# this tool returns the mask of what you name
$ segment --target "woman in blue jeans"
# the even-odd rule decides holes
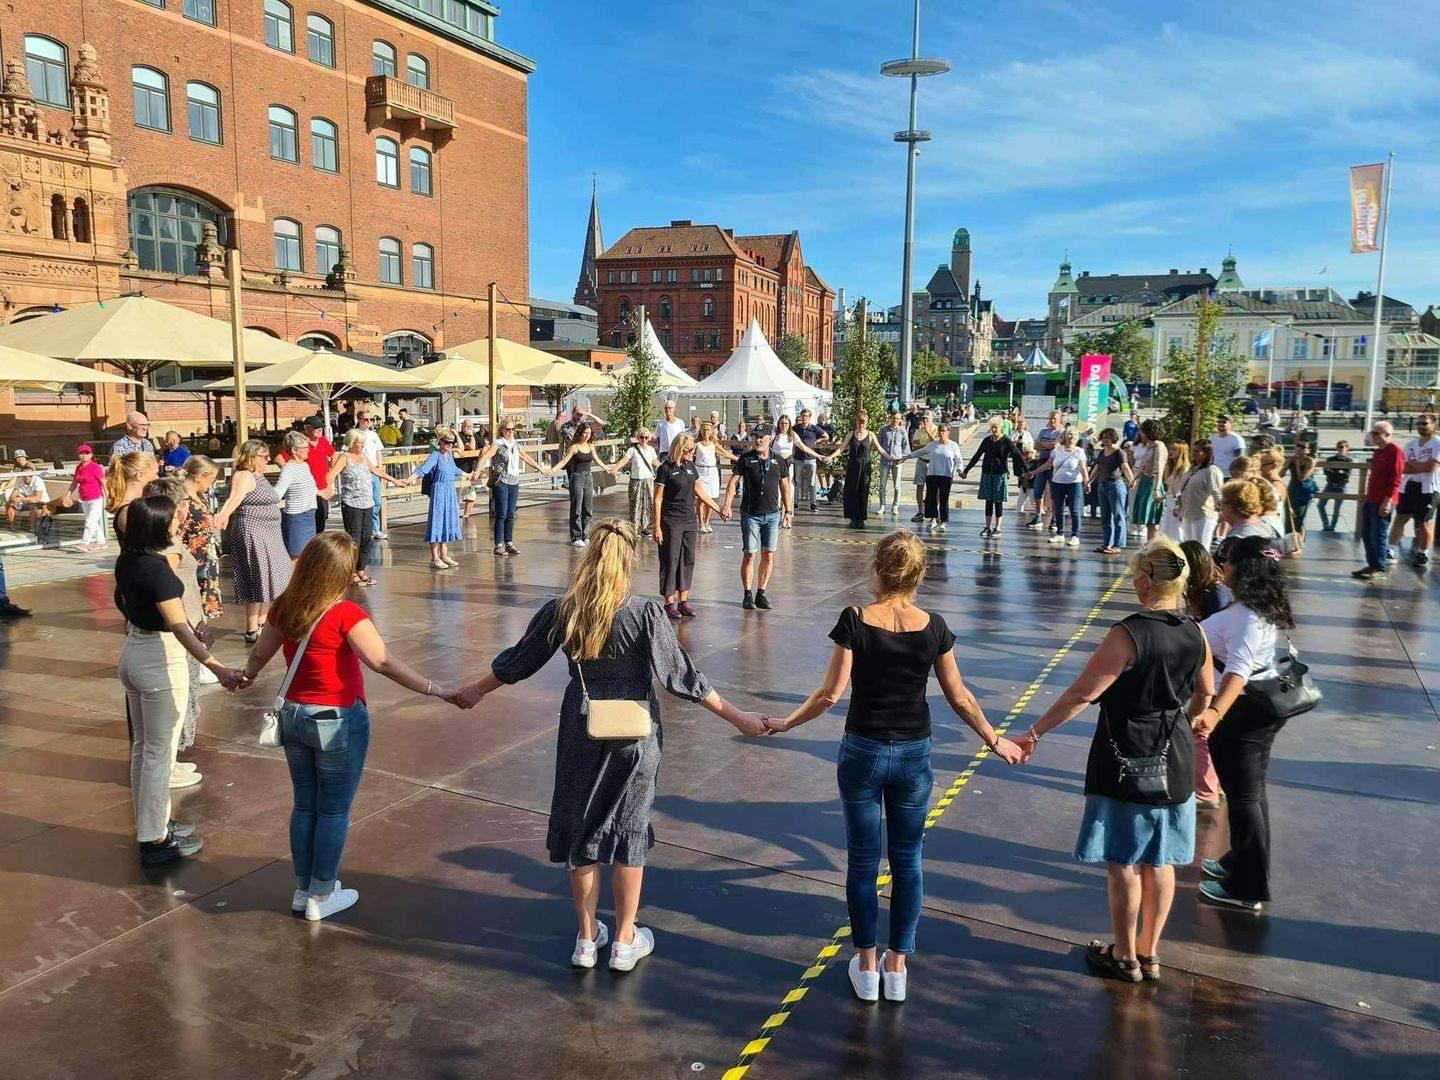
[[[1127,525],[1126,510],[1129,487],[1134,479],[1124,453],[1118,446],[1118,435],[1115,429],[1106,427],[1099,434],[1101,447],[1089,476],[1089,483],[1097,492],[1101,509],[1102,545],[1094,549],[1100,554],[1116,554],[1123,550],[1127,542]]]
[[[358,547],[348,534],[330,530],[311,540],[299,556],[291,582],[272,605],[260,637],[243,672],[244,682],[252,681],[282,647],[288,668],[280,690],[282,739],[294,791],[289,837],[297,885],[291,911],[315,922],[355,905],[359,891],[342,888],[337,873],[348,832],[350,812],[364,766],[371,730],[360,663],[407,688],[437,698],[449,693],[390,654],[366,611],[345,598],[358,561]],[[304,652],[297,665],[294,656],[308,634]]]
[[[1078,445],[1078,436],[1074,427],[1067,427],[1047,461],[1036,471],[1036,475],[1046,472],[1050,473],[1049,487],[1059,529],[1050,539],[1051,544],[1067,544],[1074,547],[1079,545],[1080,511],[1083,490],[1088,490],[1087,461],[1084,449]],[[1067,511],[1070,525],[1068,539],[1064,536]]]
[[[901,1001],[906,998],[907,958],[913,951],[923,896],[921,857],[925,820],[934,779],[930,761],[931,725],[925,691],[932,668],[951,707],[1007,764],[1019,761],[1020,748],[994,731],[960,676],[953,654],[954,637],[942,617],[916,606],[914,597],[924,577],[925,546],[913,532],[895,531],[877,543],[874,557],[876,602],[844,610],[830,636],[835,643],[824,682],[801,707],[784,719],[766,719],[772,731],[785,731],[813,719],[835,705],[850,682],[851,698],[838,758],[837,779],[844,810],[848,850],[847,893],[852,939],[857,951],[848,968],[852,986],[860,1000],[878,1001],[882,980],[886,1000]],[[888,951],[877,959],[878,919],[877,879],[881,859],[883,821],[893,886]]]

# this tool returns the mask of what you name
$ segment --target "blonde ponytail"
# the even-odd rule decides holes
[[[632,571],[638,554],[637,534],[630,522],[604,518],[591,528],[588,545],[574,574],[571,584],[559,601],[554,634],[560,646],[572,660],[596,659],[608,639],[616,612],[628,597]]]
[[[155,462],[154,456],[137,450],[113,457],[106,471],[105,484],[106,510],[112,512],[119,508],[124,498],[128,485],[140,476],[146,464]]]

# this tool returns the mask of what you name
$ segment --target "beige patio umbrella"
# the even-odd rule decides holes
[[[14,389],[29,389],[50,390],[68,383],[95,384],[133,384],[134,380],[36,353],[0,345],[0,387]]]

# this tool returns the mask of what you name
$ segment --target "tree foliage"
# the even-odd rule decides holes
[[[1132,318],[1107,329],[1092,331],[1064,346],[1066,353],[1077,363],[1082,355],[1091,354],[1108,355],[1112,356],[1112,372],[1117,375],[1129,386],[1148,381],[1153,377],[1153,345],[1151,336],[1140,319]]]
[[[806,365],[811,362],[811,353],[808,341],[802,334],[788,333],[778,339],[775,345],[775,352],[787,369],[797,376],[803,377]]]
[[[612,432],[623,437],[651,421],[655,398],[661,388],[662,370],[642,334],[636,334],[636,340],[626,349],[630,362],[617,378],[617,389],[611,400],[607,426]]]
[[[882,352],[889,346],[882,346],[872,334],[864,333],[858,318],[852,317],[847,330],[844,351],[844,361],[837,372],[834,384],[834,406],[831,418],[839,431],[850,431],[856,413],[863,409],[875,424],[885,415],[887,391],[893,386],[895,380],[893,361],[888,361]]]
[[[933,351],[926,349],[915,354],[912,361],[912,376],[914,386],[923,393],[924,386],[931,380],[941,374],[951,370],[950,364],[946,357]]]
[[[1206,301],[1196,310],[1196,344],[1174,345],[1162,363],[1162,380],[1156,396],[1162,409],[1168,438],[1208,437],[1216,431],[1216,419],[1231,399],[1243,393],[1249,381],[1249,361],[1235,351],[1233,338],[1216,336],[1222,307]],[[1205,342],[1205,361],[1203,374],[1197,380],[1197,344]],[[1191,431],[1197,397],[1200,405],[1198,431]]]

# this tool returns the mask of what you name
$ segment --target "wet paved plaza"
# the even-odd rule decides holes
[[[1430,1077],[1440,1076],[1440,724],[1440,649],[1433,578],[1400,569],[1381,587],[1354,583],[1351,539],[1316,535],[1293,581],[1300,641],[1328,700],[1281,733],[1270,772],[1277,899],[1263,917],[1196,904],[1197,867],[1183,869],[1158,986],[1103,983],[1084,974],[1083,942],[1108,934],[1103,871],[1071,861],[1093,712],[1049,737],[1030,767],[1006,768],[944,706],[934,682],[936,799],[954,795],[926,836],[926,905],[906,1004],[856,1002],[845,975],[844,834],[832,774],[844,707],[790,734],[749,742],[707,712],[667,698],[656,834],[640,921],[656,930],[657,953],[626,976],[568,967],[574,925],[566,875],[546,861],[544,843],[563,662],[463,713],[368,675],[374,737],[341,875],[361,903],[328,923],[310,924],[289,916],[288,777],[279,753],[256,748],[255,732],[282,674],[278,664],[238,697],[208,688],[196,753],[204,785],[178,794],[176,816],[198,821],[207,847],[187,864],[142,872],[132,842],[123,698],[113,672],[122,639],[108,575],[16,590],[38,617],[0,628],[0,1079],[31,1078],[637,1077],[746,1076],[753,1078],[1116,1077]],[[1011,524],[995,555],[982,554],[973,510],[937,538],[922,601],[950,621],[961,668],[991,719],[1023,730],[1079,671],[1107,625],[1132,607],[1119,564],[1082,549],[1053,549]],[[827,512],[783,535],[769,612],[742,612],[736,579],[740,531],[724,524],[702,540],[695,597],[702,617],[681,627],[682,640],[718,687],[743,708],[787,712],[819,682],[839,609],[865,599],[867,545]],[[473,678],[520,633],[537,604],[559,592],[576,554],[565,543],[561,505],[522,508],[518,559],[495,559],[481,518],[453,573],[430,571],[417,526],[396,529],[365,603],[392,649],[441,683]],[[234,606],[219,625],[217,654],[234,664],[244,655]],[[1201,815],[1200,854],[1223,851],[1223,814]],[[646,550],[636,586],[654,590],[656,555]],[[598,502],[602,513],[621,509],[618,492]]]

